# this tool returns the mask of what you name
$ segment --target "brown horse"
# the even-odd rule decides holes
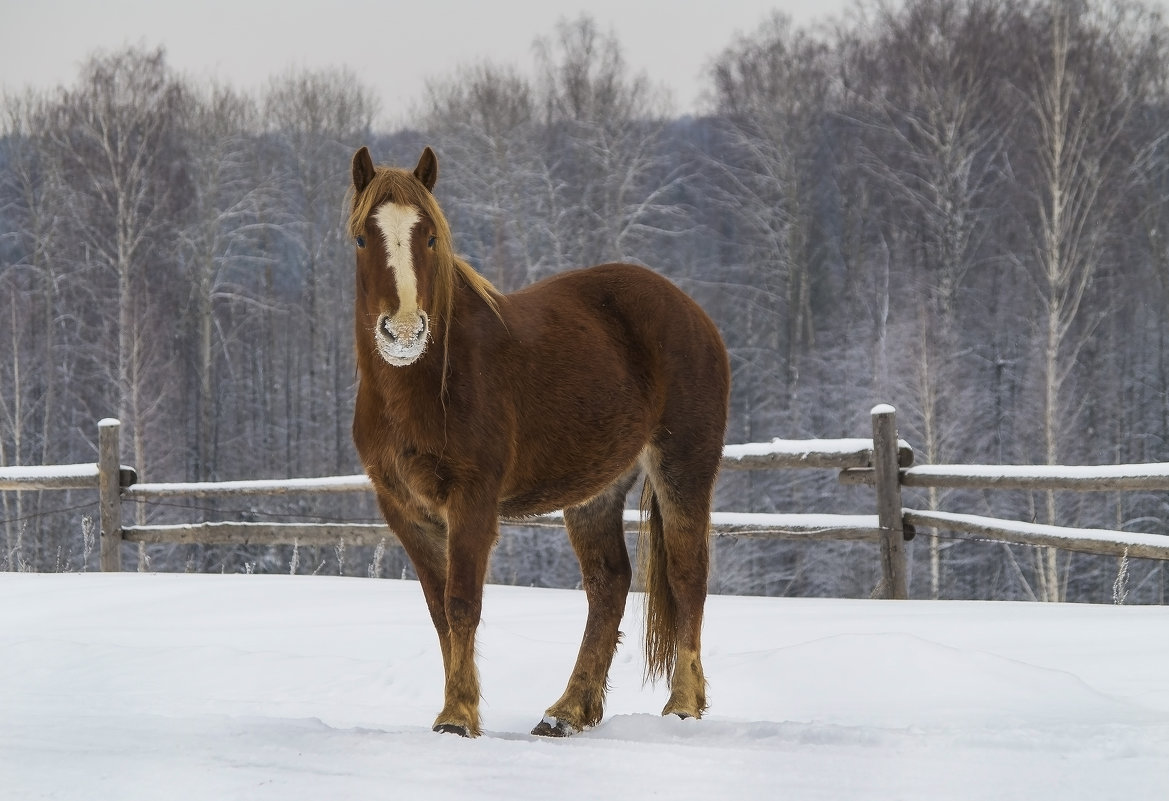
[[[716,327],[700,307],[667,280],[640,266],[610,264],[560,275],[504,296],[453,253],[449,226],[431,192],[437,177],[437,156],[427,147],[413,172],[374,165],[364,146],[352,158],[353,204],[348,228],[356,243],[356,345],[359,376],[353,431],[355,442],[385,517],[416,569],[440,643],[445,671],[445,702],[433,729],[472,737],[480,734],[480,688],[473,655],[489,555],[498,537],[499,516],[514,518],[561,510],[581,568],[589,612],[577,661],[563,696],[549,708],[533,734],[563,736],[598,724],[632,574],[621,522],[625,498],[641,468],[647,473],[642,499],[645,520],[639,552],[645,573],[647,676],[670,677],[671,695],[662,713],[699,718],[707,703],[700,657],[700,635],[707,580],[709,513],[727,416],[729,377],[728,357]]]

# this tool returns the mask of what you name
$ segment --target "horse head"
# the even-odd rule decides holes
[[[366,146],[354,155],[352,166],[354,209],[349,228],[356,244],[358,329],[367,331],[381,357],[391,366],[406,367],[422,357],[431,336],[431,314],[443,315],[444,309],[435,307],[436,277],[440,271],[442,254],[450,254],[445,225],[431,195],[437,176],[437,159],[432,149],[426,146],[414,172],[376,168]]]

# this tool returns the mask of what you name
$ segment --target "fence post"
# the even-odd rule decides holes
[[[872,409],[873,438],[874,442],[874,470],[877,498],[878,521],[882,531],[881,550],[883,597],[891,599],[908,599],[907,561],[904,543],[903,519],[895,410],[892,406],[881,404]]]
[[[121,570],[121,560],[122,526],[119,436],[120,420],[107,418],[99,421],[99,452],[98,456],[100,531],[100,569],[104,572]]]

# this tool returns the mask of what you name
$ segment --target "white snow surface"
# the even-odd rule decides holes
[[[665,687],[643,686],[638,596],[632,596],[623,627],[627,635],[614,660],[607,716],[598,727],[562,741],[527,734],[564,688],[577,648],[587,606],[582,592],[488,586],[479,641],[485,735],[475,741],[430,732],[443,692],[439,651],[417,582],[290,576],[108,574],[0,574],[0,797],[7,799],[305,799],[421,798],[454,794],[474,799],[1028,799],[1150,799],[1166,797],[1169,779],[1169,608],[967,602],[825,600],[711,596],[703,639],[711,709],[702,721],[660,717]]]

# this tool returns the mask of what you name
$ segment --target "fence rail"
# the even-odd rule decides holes
[[[874,542],[880,544],[882,579],[879,589],[884,597],[904,598],[908,596],[905,541],[912,539],[917,527],[945,530],[959,537],[1108,555],[1169,560],[1169,536],[1154,534],[1045,525],[964,514],[907,509],[902,506],[901,487],[1084,491],[1169,491],[1169,463],[1082,466],[913,465],[914,449],[896,436],[895,409],[881,404],[872,410],[873,438],[786,440],[726,446],[722,462],[722,470],[793,469],[837,469],[840,483],[868,485],[875,489],[875,515],[712,513],[712,535],[810,541],[842,540]],[[89,489],[98,491],[101,523],[100,567],[107,571],[121,570],[121,543],[236,545],[374,545],[395,538],[390,528],[380,523],[295,523],[218,521],[167,525],[123,526],[121,501],[187,497],[229,497],[331,493],[369,493],[373,490],[366,475],[212,482],[140,483],[135,469],[118,463],[118,420],[106,419],[99,422],[99,457],[96,464],[0,468],[0,491]],[[559,513],[521,520],[502,520],[506,525],[563,526],[563,515]],[[636,531],[641,522],[638,510],[625,511],[625,530]]]
[[[97,489],[100,473],[97,463],[78,464],[54,466],[10,467],[0,467],[0,491],[70,490],[75,489]],[[122,466],[120,480],[123,486],[130,486],[135,480],[136,473],[132,468]]]
[[[905,509],[904,514],[905,520],[917,526],[942,529],[966,538],[995,541],[1042,547],[1050,547],[1098,555],[1169,560],[1169,537],[1163,535],[1088,528],[1078,528],[1002,520],[976,515],[947,513],[938,511],[920,511]]]
[[[901,486],[920,488],[1043,491],[1051,490],[1084,492],[1103,491],[1169,491],[1169,463],[1145,463],[1090,466],[1046,465],[924,465],[900,470]],[[873,469],[861,467],[841,470],[840,481],[846,484],[871,484],[875,482]]]

